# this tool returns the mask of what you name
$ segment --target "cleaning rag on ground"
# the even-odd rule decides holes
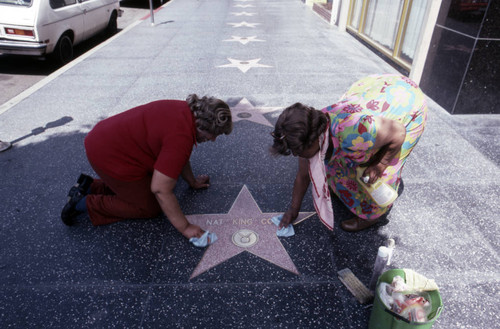
[[[198,247],[205,247],[214,243],[218,240],[216,234],[207,230],[203,235],[199,238],[194,237],[189,240],[192,244]]]
[[[286,227],[282,227],[282,228],[277,230],[277,236],[284,237],[289,237],[294,235],[294,229],[292,224],[290,224]],[[283,214],[279,215],[278,215],[271,218],[271,220],[275,225],[279,227],[279,225],[283,217]]]

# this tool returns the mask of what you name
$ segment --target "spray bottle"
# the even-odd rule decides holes
[[[373,271],[369,286],[369,290],[373,292],[375,290],[378,279],[380,276],[384,271],[388,261],[389,255],[390,252],[388,248],[384,246],[380,246],[378,250],[377,256],[374,264]]]
[[[357,180],[370,195],[375,202],[381,207],[387,207],[395,201],[398,196],[396,190],[386,183],[379,179],[372,184],[367,185],[369,178],[366,176],[362,177],[365,169],[364,167],[359,166],[356,168],[357,174]]]

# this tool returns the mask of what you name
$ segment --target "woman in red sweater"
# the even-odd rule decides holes
[[[200,227],[189,223],[182,211],[173,190],[180,175],[194,190],[209,187],[209,179],[207,175],[194,176],[189,161],[193,146],[208,141],[215,141],[220,134],[230,134],[232,130],[232,121],[230,107],[222,100],[211,97],[201,97],[191,94],[186,101],[174,100],[161,100],[139,106],[101,121],[88,134],[85,139],[85,148],[89,162],[101,179],[94,179],[85,175],[81,175],[76,185],[70,189],[68,201],[61,212],[62,221],[67,225],[72,225],[79,214],[84,212],[88,214],[93,225],[103,225],[131,218],[148,218],[157,216],[163,212],[177,230],[187,238],[200,237],[205,233]]]

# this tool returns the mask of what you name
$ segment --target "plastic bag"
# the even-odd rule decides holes
[[[432,308],[429,300],[429,296],[427,292],[422,292],[408,291],[408,287],[400,276],[395,276],[391,285],[384,282],[379,284],[379,297],[386,307],[395,313],[413,322],[426,322],[430,313]]]

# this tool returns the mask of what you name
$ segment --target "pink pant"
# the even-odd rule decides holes
[[[128,182],[118,180],[104,173],[97,167],[93,166],[94,171],[99,175],[101,179],[95,179],[90,188],[90,193],[86,199],[87,210],[91,221],[94,226],[109,224],[125,219],[140,218],[148,218],[155,217],[161,214],[161,209],[154,195],[151,191],[151,175],[140,180]]]

